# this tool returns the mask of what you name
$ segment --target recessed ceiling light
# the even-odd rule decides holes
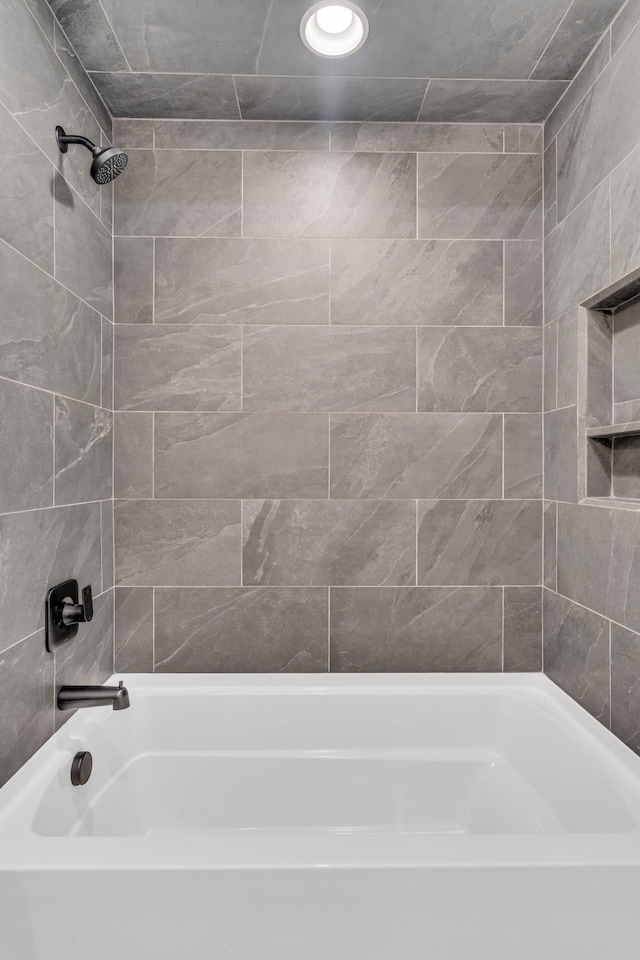
[[[302,18],[300,31],[303,42],[313,52],[320,56],[334,58],[346,57],[362,47],[367,38],[369,29],[367,17],[359,7],[347,0],[338,4],[323,0],[310,8]]]

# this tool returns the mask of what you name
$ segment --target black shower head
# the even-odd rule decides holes
[[[128,161],[128,156],[121,148],[115,147],[100,148],[87,138],[76,135],[66,135],[62,127],[57,126],[55,132],[57,144],[61,152],[66,153],[70,143],[84,145],[93,155],[93,161],[91,165],[91,176],[97,184],[103,185],[113,181],[126,168]]]

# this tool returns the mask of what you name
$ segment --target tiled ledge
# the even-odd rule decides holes
[[[640,421],[632,421],[613,425],[608,425],[587,429],[586,433],[588,437],[596,439],[600,438],[605,439],[624,436],[640,435]]]
[[[638,512],[640,511],[640,500],[618,498],[614,497],[590,497],[580,501],[582,505],[586,505]]]

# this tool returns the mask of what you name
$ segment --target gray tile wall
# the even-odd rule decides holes
[[[3,3],[0,41],[0,427],[0,785],[5,782],[53,732],[58,720],[54,708],[56,687],[63,682],[101,682],[113,669],[112,397],[111,187],[98,188],[90,177],[87,151],[72,148],[63,158],[53,140],[56,123],[103,143],[111,138],[111,120],[44,0],[7,0]],[[93,585],[96,618],[55,656],[46,652],[43,627],[44,599],[49,586],[72,577]]]
[[[115,184],[115,446],[116,667],[121,670],[195,671],[540,670],[542,659],[542,130],[535,125],[116,120],[114,138],[131,152],[127,174]]]
[[[640,513],[600,501],[599,505],[585,501],[587,470],[590,490],[597,489],[601,466],[593,458],[599,447],[585,444],[585,427],[611,422],[613,398],[626,406],[640,395],[637,382],[637,327],[620,325],[616,388],[612,395],[610,345],[598,339],[608,335],[606,325],[578,306],[640,266],[640,248],[637,228],[640,191],[640,125],[636,97],[640,59],[640,6],[636,0],[627,2],[545,124],[545,326],[544,330],[545,538],[544,671],[633,748],[639,750],[640,706],[638,679],[640,672],[640,573],[637,558],[640,535]],[[639,497],[637,442],[616,442],[620,483],[614,494]],[[598,393],[607,398],[606,410],[593,405]],[[615,420],[635,419],[618,411]]]

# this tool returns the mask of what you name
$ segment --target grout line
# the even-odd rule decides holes
[[[574,5],[574,0],[570,0],[564,14],[560,20],[557,26],[544,48],[540,56],[536,62],[527,79],[531,81],[536,70],[542,61],[546,53],[569,14]]]

